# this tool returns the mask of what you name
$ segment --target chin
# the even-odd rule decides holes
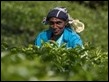
[[[56,36],[61,34],[59,31],[58,33],[54,33],[55,36],[56,34]]]

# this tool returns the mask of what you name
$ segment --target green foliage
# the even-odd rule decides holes
[[[4,81],[13,81],[17,80],[18,81],[25,80],[29,81],[30,80],[58,80],[69,81],[73,80],[92,81],[107,81],[108,77],[108,53],[102,51],[100,47],[95,48],[88,45],[87,46],[86,44],[84,49],[78,46],[79,47],[73,48],[71,48],[61,47],[66,45],[64,44],[60,47],[54,42],[53,41],[52,45],[49,43],[43,43],[42,47],[40,47],[40,48],[31,44],[26,47],[16,47],[5,50],[1,53],[1,80]],[[6,47],[5,45],[2,46]],[[5,47],[4,49],[6,49]],[[102,79],[101,77],[102,75]]]
[[[4,81],[34,81],[32,80],[38,81],[49,80],[53,81],[53,80],[57,81],[61,80],[62,81],[73,81],[77,80],[88,81],[107,81],[108,79],[108,51],[107,53],[108,46],[107,48],[108,42],[108,6],[107,1],[105,1],[102,6],[102,2],[97,3],[97,2],[92,5],[93,2],[88,1],[84,1],[82,4],[75,1],[74,2],[64,1],[2,1],[1,4],[1,80]],[[43,43],[42,47],[33,46],[35,38],[38,34],[39,32],[48,28],[49,27],[42,24],[41,23],[42,19],[47,15],[48,11],[57,6],[63,6],[67,8],[69,12],[70,15],[75,19],[77,18],[85,24],[85,30],[81,33],[79,34],[81,37],[83,41],[84,45],[84,49],[77,47],[73,49],[65,48],[65,44],[64,44],[59,47],[58,46],[55,42],[52,42],[52,46],[50,43]]]
[[[96,2],[90,1],[86,1],[80,2],[80,3],[84,3],[83,4],[79,4],[79,2],[77,3],[77,1],[70,2],[68,1],[2,1],[1,4],[1,40],[2,42],[6,41],[7,43],[10,42],[8,45],[11,46],[26,46],[30,43],[34,43],[35,38],[38,34],[40,31],[44,30],[49,27],[47,26],[42,24],[41,22],[43,18],[44,17],[46,16],[49,10],[57,6],[63,6],[67,8],[70,14],[73,18],[78,19],[84,23],[85,25],[85,30],[80,34],[82,39],[83,39],[83,42],[90,42],[94,45],[97,46],[101,46],[104,51],[107,51],[108,39],[107,41],[108,33],[108,1],[100,1]],[[94,9],[89,8],[91,7],[86,6],[84,4],[89,5],[97,7]],[[94,5],[91,4],[94,3]]]

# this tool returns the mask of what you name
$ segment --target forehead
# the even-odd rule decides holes
[[[50,21],[62,21],[64,20],[54,17],[53,17],[48,20]]]

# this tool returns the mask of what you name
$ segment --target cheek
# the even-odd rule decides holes
[[[63,32],[64,28],[65,27],[62,27],[58,28],[58,29],[60,33]]]
[[[60,30],[62,30],[66,27],[59,27]]]
[[[65,27],[65,25],[63,25],[58,28],[60,29],[64,29]]]

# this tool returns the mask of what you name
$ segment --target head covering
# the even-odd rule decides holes
[[[50,11],[49,12],[47,15],[47,17],[44,17],[43,21],[42,22],[42,23],[47,24],[48,24],[48,22],[51,17],[55,17],[61,19],[65,21],[68,20],[68,14],[66,8],[62,7],[57,7],[55,8],[54,8]]]
[[[44,24],[48,24],[48,22],[51,17],[55,17],[61,19],[65,21],[67,20],[69,22],[67,23],[73,26],[72,29],[73,29],[78,33],[82,32],[83,31],[85,26],[84,27],[84,23],[81,22],[77,19],[73,19],[69,14],[66,8],[64,7],[57,7],[55,8],[54,8],[50,11],[49,12],[47,15],[47,17],[44,17],[43,21],[41,22]]]
[[[68,20],[68,16],[66,10],[65,12],[64,8],[57,8],[59,7],[55,8],[48,13],[46,21],[47,19],[47,21],[52,17],[54,17],[65,20],[65,21]]]

